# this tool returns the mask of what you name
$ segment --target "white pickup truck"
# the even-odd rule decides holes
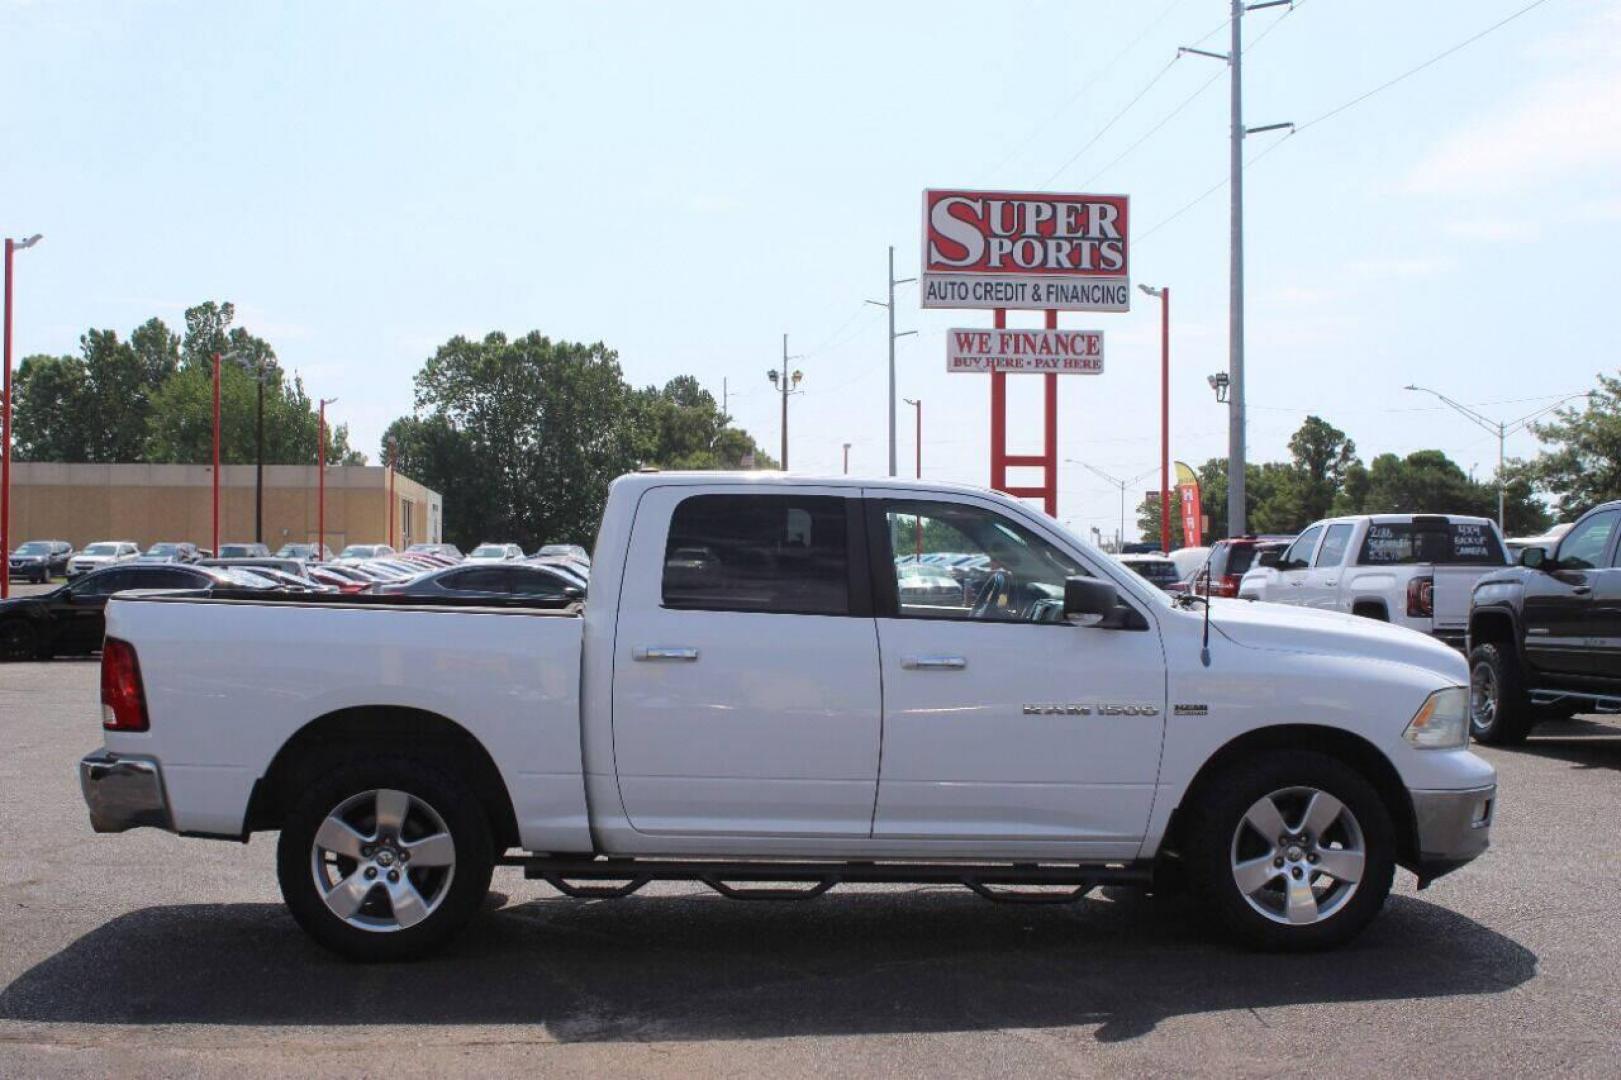
[[[429,604],[398,598],[126,593],[109,603],[102,673],[104,747],[79,764],[92,824],[99,833],[144,826],[237,841],[278,829],[279,884],[293,916],[322,944],[356,958],[417,956],[441,944],[482,907],[495,865],[518,867],[573,896],[618,897],[652,880],[696,879],[730,896],[813,896],[838,883],[953,882],[1000,900],[1074,900],[1098,884],[1190,888],[1210,920],[1258,947],[1308,950],[1344,942],[1381,909],[1398,863],[1427,883],[1485,850],[1495,805],[1495,770],[1468,750],[1468,674],[1462,656],[1421,635],[1360,619],[1223,600],[1175,600],[1020,502],[979,489],[931,484],[708,473],[640,473],[614,482],[599,533],[589,602],[557,610]],[[901,592],[896,562],[922,550],[987,555],[986,572],[955,591]]]
[[[1455,515],[1385,514],[1331,518],[1311,524],[1276,560],[1255,564],[1239,582],[1239,598],[1339,611],[1404,626],[1433,636],[1462,651],[1467,636],[1471,598],[1476,581],[1509,563],[1496,523],[1486,518]]]

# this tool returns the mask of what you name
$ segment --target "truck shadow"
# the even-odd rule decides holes
[[[1393,897],[1384,915],[1353,945],[1329,955],[1285,956],[1250,953],[1209,940],[1186,912],[1152,900],[1093,898],[1068,907],[994,905],[953,891],[932,888],[848,893],[802,903],[741,903],[688,893],[605,902],[540,899],[485,913],[448,953],[416,964],[365,966],[338,961],[311,945],[280,906],[267,904],[164,906],[122,915],[32,968],[0,992],[0,1019],[101,1024],[542,1024],[559,1041],[740,1039],[1094,1025],[1100,1042],[1137,1038],[1171,1016],[1274,1006],[1501,993],[1535,976],[1537,956],[1513,940],[1422,899]]]
[[[1567,721],[1552,721],[1537,725],[1529,739],[1516,750],[1531,755],[1570,762],[1573,767],[1583,769],[1621,769],[1621,728],[1612,723],[1605,723],[1578,718]]]

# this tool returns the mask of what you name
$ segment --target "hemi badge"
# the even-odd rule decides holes
[[[1210,708],[1205,704],[1174,704],[1173,709],[1173,716],[1207,716]]]

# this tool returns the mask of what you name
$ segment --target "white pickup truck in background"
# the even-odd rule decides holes
[[[1461,650],[1467,635],[1471,597],[1476,581],[1509,563],[1496,523],[1486,518],[1454,515],[1386,514],[1331,518],[1311,524],[1275,561],[1268,560],[1249,569],[1239,584],[1239,598],[1339,611],[1391,623],[1427,633]]]
[[[346,955],[375,960],[420,955],[443,943],[484,905],[494,865],[515,866],[573,896],[620,897],[653,880],[696,879],[730,896],[816,895],[841,882],[951,882],[996,899],[1076,899],[1098,884],[1191,889],[1203,919],[1263,948],[1313,949],[1345,942],[1380,911],[1399,863],[1427,883],[1484,851],[1494,813],[1496,772],[1467,749],[1468,674],[1462,657],[1442,645],[1362,619],[1223,600],[1173,599],[1021,502],[975,488],[894,481],[816,480],[770,474],[645,473],[614,482],[599,534],[589,601],[554,610],[427,603],[408,598],[205,593],[123,594],[109,603],[102,673],[104,747],[80,761],[81,785],[97,832],[148,826],[237,842],[277,829],[279,883],[292,914],[315,939]],[[983,558],[983,571],[953,587],[907,588],[907,567],[932,552]]]

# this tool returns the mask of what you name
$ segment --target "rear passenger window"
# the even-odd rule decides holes
[[[841,615],[849,612],[849,578],[845,500],[834,496],[752,495],[703,495],[686,498],[675,508],[666,547],[662,588],[663,603],[667,608],[729,611]]]
[[[1351,524],[1337,524],[1329,527],[1315,561],[1315,565],[1320,567],[1337,566],[1342,562],[1347,548],[1352,530]]]

